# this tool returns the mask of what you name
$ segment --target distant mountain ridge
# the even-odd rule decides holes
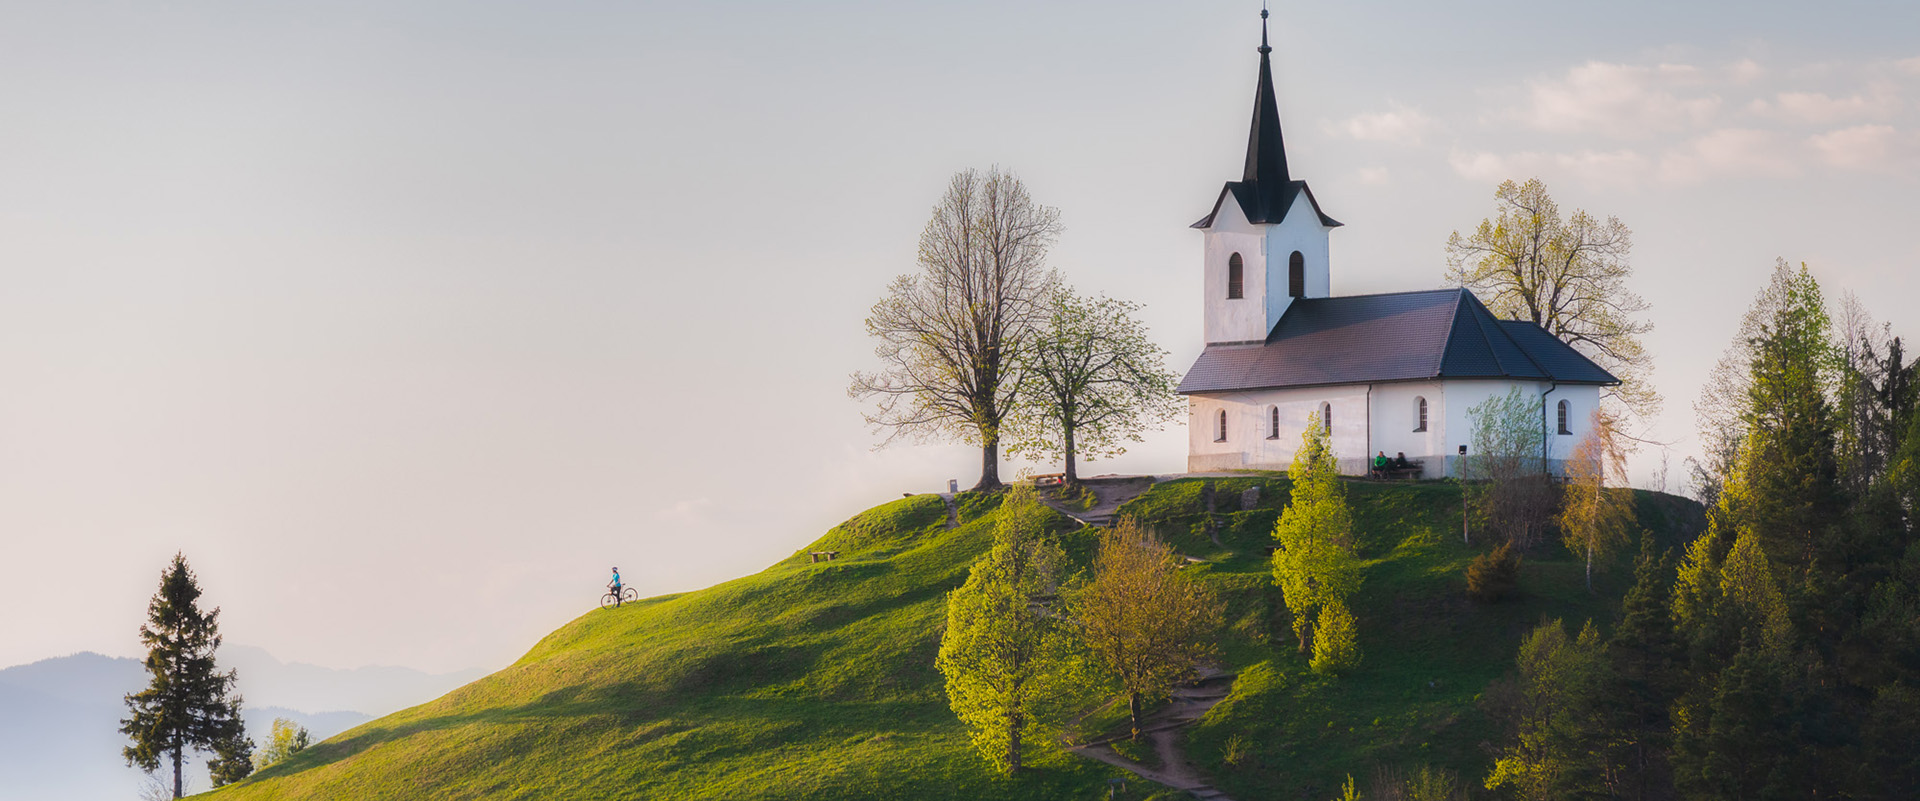
[[[145,686],[147,675],[140,660],[84,652],[0,669],[0,777],[0,801],[83,798],[133,798],[141,775],[125,765],[120,753],[126,742],[117,727],[126,710],[122,697]],[[482,674],[477,670],[435,675],[398,667],[372,667],[344,670],[281,662],[262,649],[231,645],[220,651],[220,665],[238,671],[245,724],[256,743],[263,740],[274,717],[288,718],[307,728],[317,741],[387,713],[434,698]],[[207,789],[203,757],[192,760],[192,787]]]

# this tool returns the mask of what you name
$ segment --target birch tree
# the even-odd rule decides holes
[[[884,366],[875,372],[855,372],[848,395],[876,403],[864,419],[877,430],[887,431],[883,445],[902,437],[954,439],[982,447],[982,473],[975,490],[999,488],[998,461],[1004,426],[1019,402],[1019,364],[1046,316],[1044,301],[1056,278],[1045,266],[1046,254],[1060,231],[1058,210],[1034,204],[1019,178],[996,167],[984,173],[969,169],[956,174],[919,239],[918,272],[897,277],[866,319],[867,332],[880,341],[875,351]]]
[[[1596,556],[1605,556],[1625,541],[1634,520],[1633,496],[1626,477],[1626,449],[1617,428],[1617,420],[1605,408],[1594,410],[1588,432],[1577,446],[1566,466],[1567,483],[1558,522],[1567,549],[1586,556],[1586,589],[1593,590],[1593,567]]]

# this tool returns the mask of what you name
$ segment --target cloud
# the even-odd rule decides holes
[[[1562,176],[1593,184],[1628,185],[1638,183],[1647,176],[1652,163],[1645,156],[1630,150],[1606,151],[1583,150],[1571,153],[1524,152],[1508,154],[1481,152],[1466,153],[1456,152],[1449,157],[1449,162],[1457,174],[1474,181],[1491,184],[1510,179],[1520,179],[1539,175]]]
[[[1641,138],[1656,133],[1703,127],[1714,118],[1723,101],[1713,94],[1684,96],[1675,89],[1700,87],[1710,79],[1700,69],[1687,65],[1665,64],[1646,66],[1591,62],[1571,69],[1564,79],[1530,82],[1528,106],[1516,112],[1520,121],[1538,130],[1562,133],[1594,133],[1621,138]]]
[[[1420,145],[1424,136],[1436,128],[1437,121],[1416,109],[1395,105],[1391,111],[1360,114],[1341,123],[1329,126],[1335,133],[1342,133],[1358,140],[1383,142],[1405,145]]]
[[[1381,166],[1361,168],[1357,172],[1357,181],[1364,185],[1387,185],[1390,181],[1390,174],[1388,168]]]
[[[1693,139],[1662,157],[1657,174],[1661,180],[1672,183],[1694,183],[1716,176],[1789,176],[1799,172],[1792,145],[1782,133],[1757,129],[1728,128],[1713,131]]]
[[[1790,121],[1825,125],[1848,120],[1863,119],[1885,119],[1900,107],[1900,100],[1892,86],[1884,84],[1876,84],[1867,91],[1842,98],[1836,98],[1823,93],[1811,92],[1784,92],[1777,94],[1773,100],[1756,99],[1749,106],[1749,110],[1762,115]]]
[[[701,497],[681,501],[656,511],[655,517],[660,520],[689,526],[705,524],[711,521],[706,511],[714,504],[711,498]]]
[[[1836,130],[1810,137],[1807,144],[1827,164],[1845,169],[1867,170],[1893,168],[1907,165],[1920,158],[1920,137],[1901,133],[1890,125],[1870,124]]]
[[[1914,57],[1895,62],[1897,67],[1907,73],[1915,75],[1920,75],[1920,57]]]

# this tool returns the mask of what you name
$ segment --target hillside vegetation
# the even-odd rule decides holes
[[[961,494],[959,528],[948,530],[942,500],[920,495],[868,510],[766,571],[703,590],[588,613],[545,638],[514,665],[431,702],[352,729],[210,797],[219,799],[390,798],[1043,799],[1104,798],[1117,769],[1057,752],[1042,754],[1019,777],[1001,777],[977,755],[948,706],[935,662],[947,593],[962,583],[972,562],[991,545],[998,495]],[[1335,680],[1307,672],[1268,574],[1265,545],[1288,491],[1284,476],[1216,479],[1218,532],[1209,536],[1198,478],[1162,483],[1124,507],[1201,564],[1189,568],[1215,585],[1228,605],[1221,661],[1239,676],[1230,696],[1189,733],[1187,754],[1238,798],[1332,797],[1344,775],[1431,763],[1476,780],[1488,769],[1489,724],[1474,702],[1488,682],[1510,670],[1521,636],[1544,617],[1605,622],[1631,576],[1614,564],[1590,595],[1582,586],[1582,562],[1556,549],[1529,556],[1522,571],[1520,598],[1488,607],[1465,600],[1463,571],[1480,549],[1460,542],[1460,492],[1452,483],[1350,484],[1366,583],[1352,602],[1365,659],[1358,672]],[[1699,507],[1670,495],[1639,494],[1640,522],[1668,546],[1699,530]],[[1053,521],[1070,556],[1085,563],[1095,537],[1063,516]],[[806,550],[839,550],[837,561],[811,564]],[[1262,488],[1252,508],[1238,508],[1243,489]],[[1155,792],[1135,781],[1125,797],[1144,798]]]

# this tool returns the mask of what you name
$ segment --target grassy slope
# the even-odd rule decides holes
[[[960,529],[945,530],[942,502],[924,495],[878,507],[837,527],[809,549],[840,549],[838,562],[809,564],[804,551],[757,574],[704,590],[587,614],[544,639],[515,665],[437,700],[351,730],[214,797],[221,799],[360,798],[805,798],[1044,799],[1102,797],[1113,769],[1055,754],[1015,781],[996,776],[974,754],[948,709],[934,662],[945,597],[990,542],[996,498],[966,495]],[[1486,723],[1471,702],[1486,683],[1506,669],[1522,632],[1544,616],[1606,617],[1625,570],[1603,575],[1599,595],[1580,589],[1578,562],[1557,551],[1527,562],[1521,601],[1489,609],[1464,602],[1462,571],[1475,552],[1459,544],[1459,492],[1447,484],[1351,485],[1369,581],[1355,602],[1366,663],[1353,677],[1326,681],[1305,671],[1266,573],[1264,546],[1285,494],[1284,477],[1222,479],[1222,511],[1238,509],[1238,490],[1263,485],[1256,508],[1227,512],[1218,547],[1202,532],[1198,480],[1159,485],[1123,510],[1147,518],[1184,552],[1210,560],[1195,570],[1220,587],[1230,606],[1222,656],[1243,678],[1190,738],[1190,755],[1242,798],[1322,794],[1345,772],[1362,773],[1374,763],[1436,762],[1475,777],[1485,770]],[[1673,540],[1694,513],[1682,501],[1643,497],[1643,522]],[[1084,559],[1091,541],[1087,532],[1067,532],[1068,551]],[[1235,765],[1222,765],[1222,750],[1237,736],[1245,754]]]

